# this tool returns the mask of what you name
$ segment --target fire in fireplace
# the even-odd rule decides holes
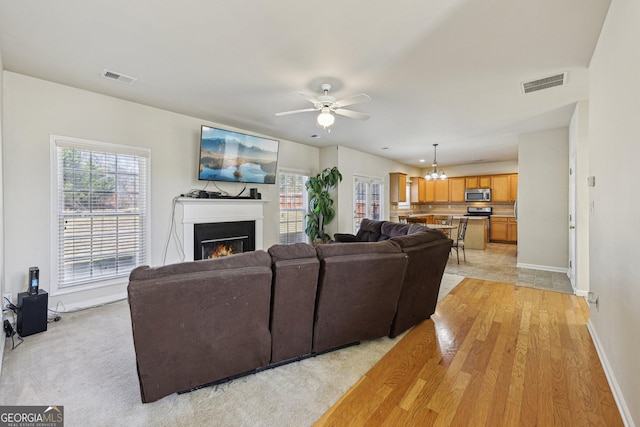
[[[255,250],[255,221],[239,221],[235,222],[224,222],[214,223],[194,224],[194,260],[214,258]]]
[[[202,240],[201,245],[201,259],[206,259],[217,258],[225,256],[244,252],[244,240],[249,238],[246,236],[239,236],[231,238]]]

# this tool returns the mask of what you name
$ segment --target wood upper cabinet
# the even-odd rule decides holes
[[[465,178],[465,189],[485,189],[491,187],[491,176],[469,176]]]
[[[433,179],[435,180],[424,181],[427,188],[427,202],[445,202],[445,203],[449,201],[449,179]]]
[[[491,197],[491,202],[514,202],[517,200],[518,174],[507,174],[503,175],[496,175],[491,177],[491,188],[492,192]]]
[[[393,203],[406,202],[406,193],[407,175],[403,173],[396,172],[389,174],[390,178],[390,187],[389,192],[390,202]]]
[[[487,188],[491,188],[491,176],[481,176],[479,177],[478,178],[478,188],[487,189]]]
[[[465,200],[464,196],[466,181],[469,178],[462,177],[460,178],[449,178],[449,190],[450,192],[449,197],[449,201],[455,203],[460,202],[464,202]]]
[[[425,180],[425,202],[429,203],[430,202],[434,202],[435,200],[435,181],[431,180]]]
[[[468,176],[470,177],[465,177],[465,189],[475,189],[480,188],[479,185],[478,177],[476,176]]]
[[[411,177],[410,192],[411,190],[411,203],[424,203],[426,200],[426,192],[425,179],[422,177],[417,177],[413,176],[415,177]]]
[[[435,198],[434,202],[449,202],[449,179],[442,180],[440,179],[435,180]]]
[[[510,202],[510,175],[496,175],[491,177],[491,202]]]
[[[513,174],[511,175],[510,176],[510,201],[514,202],[517,200],[518,196],[518,174]]]

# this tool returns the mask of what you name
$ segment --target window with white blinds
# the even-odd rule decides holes
[[[52,162],[54,205],[53,272],[52,291],[77,290],[116,283],[129,275],[132,269],[147,262],[148,218],[148,174],[150,154],[148,150],[111,144],[101,143],[70,138],[52,137]]]
[[[308,237],[305,232],[306,224],[305,218],[308,207],[308,194],[305,185],[309,177],[304,173],[281,170],[278,177],[279,189],[280,223],[279,244],[308,243]]]

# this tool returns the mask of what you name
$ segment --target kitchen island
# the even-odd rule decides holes
[[[488,226],[489,216],[468,216],[454,215],[453,220],[453,225],[457,226],[461,217],[468,218],[467,230],[465,238],[465,248],[472,249],[476,249],[485,250],[488,240]],[[408,222],[414,222],[428,224],[432,224],[434,221],[434,217],[446,217],[446,214],[441,214],[436,213],[432,214],[412,214],[405,217]],[[457,232],[457,228],[452,230],[449,235],[453,239],[455,239]]]

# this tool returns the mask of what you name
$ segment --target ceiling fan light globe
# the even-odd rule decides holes
[[[328,127],[332,125],[335,121],[335,117],[327,110],[329,109],[323,109],[323,111],[318,115],[317,120],[318,124],[324,127]]]

